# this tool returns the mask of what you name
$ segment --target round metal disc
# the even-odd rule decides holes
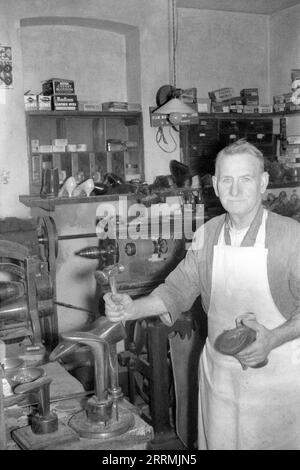
[[[228,355],[235,355],[244,349],[253,342],[255,341],[256,337],[256,332],[253,330],[245,326],[239,326],[234,329],[226,330],[218,336],[215,342],[215,349],[223,354]]]
[[[99,439],[106,439],[111,437],[115,437],[123,434],[133,427],[135,421],[132,413],[119,406],[118,412],[119,416],[118,422],[116,419],[111,419],[107,425],[102,422],[97,423],[93,423],[89,422],[87,418],[86,411],[84,410],[72,416],[68,423],[69,426],[79,434],[79,436],[86,438]]]

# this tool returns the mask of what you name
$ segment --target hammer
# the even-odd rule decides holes
[[[106,267],[101,271],[96,271],[95,275],[97,280],[103,281],[108,281],[111,289],[112,295],[116,295],[117,293],[116,275],[124,271],[124,266],[116,264],[114,265],[110,265]]]

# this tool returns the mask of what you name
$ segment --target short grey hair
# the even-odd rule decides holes
[[[221,159],[227,156],[243,153],[250,155],[256,158],[259,162],[262,174],[264,171],[264,163],[265,165],[264,157],[261,151],[255,146],[244,139],[240,139],[229,145],[220,151],[217,155],[215,162],[215,174],[217,174],[217,170]]]

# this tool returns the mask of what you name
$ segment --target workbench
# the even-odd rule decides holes
[[[134,419],[134,423],[131,429],[119,436],[99,439],[79,437],[74,431],[72,439],[68,441],[68,436],[71,437],[72,430],[68,425],[70,418],[81,410],[84,403],[87,399],[89,395],[83,388],[82,384],[70,374],[58,363],[49,363],[43,365],[46,375],[50,376],[53,380],[50,388],[50,409],[58,415],[60,433],[63,438],[55,439],[54,433],[44,434],[42,438],[38,437],[33,447],[28,442],[28,450],[143,450],[147,449],[148,443],[154,438],[153,429],[139,415],[136,408],[125,399],[120,403],[122,407],[133,413]],[[23,447],[13,440],[13,435],[18,435],[19,430],[28,426],[28,412],[31,405],[15,405],[5,409],[7,433],[7,450],[18,450]],[[66,442],[62,442],[65,438]]]

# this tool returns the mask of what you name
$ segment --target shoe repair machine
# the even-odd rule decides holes
[[[140,412],[136,406],[128,406],[119,383],[119,364],[127,370],[128,380],[127,395],[132,405],[137,405],[136,394],[143,397],[150,410],[147,420],[157,434],[172,432],[170,420],[171,399],[169,395],[171,382],[167,343],[169,334],[188,335],[194,327],[190,317],[186,316],[172,327],[167,327],[157,319],[142,322],[112,323],[99,310],[99,317],[83,331],[73,331],[59,335],[56,306],[55,263],[61,237],[57,236],[54,220],[48,216],[31,221],[32,226],[23,230],[18,227],[18,234],[22,233],[22,241],[11,231],[6,231],[4,238],[0,240],[0,342],[6,345],[7,358],[0,360],[4,367],[1,371],[7,379],[13,390],[13,394],[5,397],[0,389],[0,413],[14,403],[28,403],[37,405],[28,425],[13,431],[12,436],[21,448],[52,448],[61,445],[86,439],[102,443],[128,433],[133,434]],[[83,249],[73,255],[100,260],[95,275],[100,294],[117,289],[134,297],[150,293],[180,261],[185,253],[185,240],[176,236],[172,223],[170,238],[162,238],[161,226],[155,238],[134,240],[121,238],[100,240],[95,233],[95,245]],[[94,373],[94,389],[79,411],[73,414],[66,423],[60,423],[56,415],[51,409],[50,383],[54,379],[43,372],[43,365],[57,360],[60,364],[63,358],[80,346],[87,347],[92,354]],[[23,364],[9,370],[9,359],[21,359]],[[0,431],[2,445],[7,431],[3,420]],[[124,340],[125,350],[117,355],[117,343]],[[84,233],[69,238],[85,238]]]

